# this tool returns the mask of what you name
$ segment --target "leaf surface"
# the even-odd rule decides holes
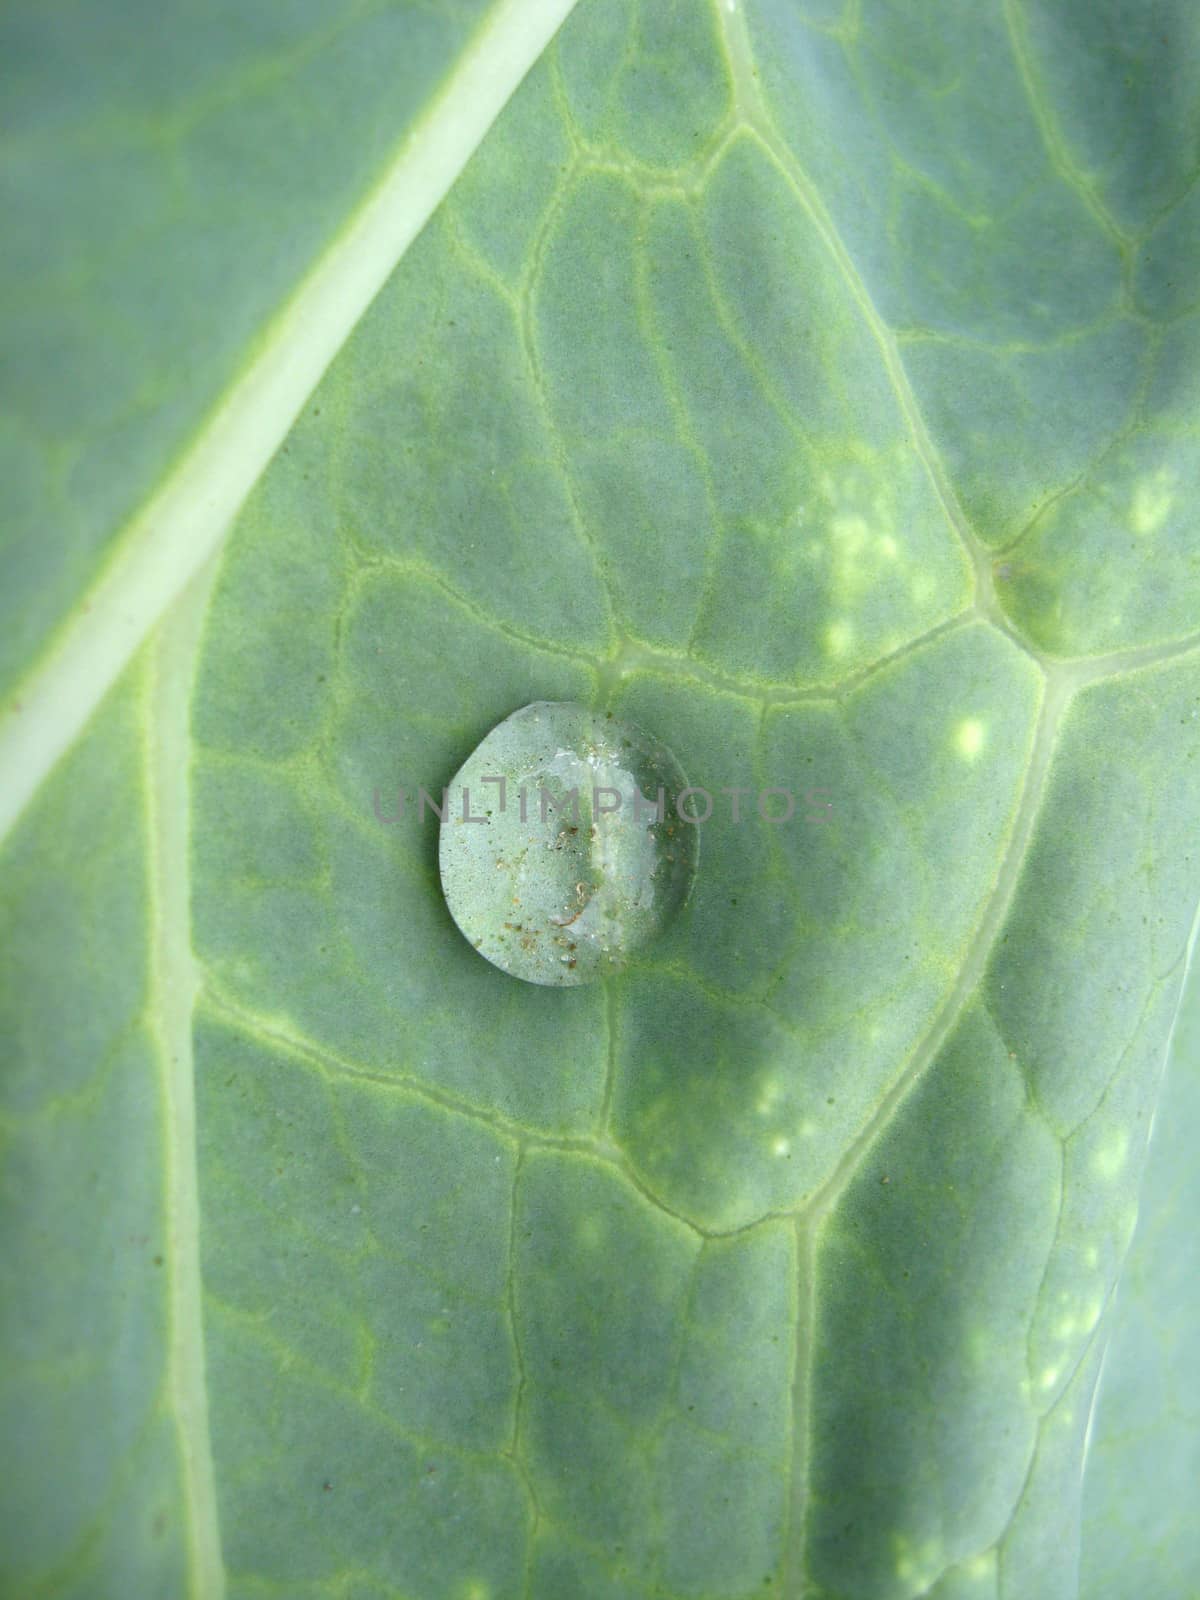
[[[1168,1072],[1156,1114],[1149,1167],[1141,1196],[1139,1222],[1116,1294],[1089,1450],[1084,1500],[1082,1590],[1100,1600],[1149,1587],[1183,1595],[1194,1589],[1200,1562],[1196,1528],[1174,1486],[1195,1482],[1200,1461],[1200,1399],[1197,1394],[1196,1332],[1190,1311],[1198,1277],[1196,1230],[1197,1178],[1191,1143],[1200,1089],[1200,987],[1194,967],[1177,1023]]]
[[[1081,1472],[1097,1380],[1200,900],[1194,829],[1200,795],[1200,578],[1193,547],[1197,321],[1164,261],[1188,256],[1195,21],[1179,6],[950,8],[581,0],[346,340],[251,493],[219,561],[195,577],[23,813],[3,856],[6,1192],[5,1403],[11,1426],[45,1467],[8,1490],[3,1584],[15,1594],[454,1598],[803,1595],[808,1600],[1057,1600],[1078,1591]],[[436,827],[391,800],[441,788],[491,726],[528,701],[577,699],[651,729],[716,799],[686,911],[621,977],[567,991],[522,985],[478,959],[451,922],[438,887]],[[1098,1497],[1125,1471],[1106,1442],[1103,1402],[1088,1458]],[[55,562],[55,619],[96,570]],[[791,821],[764,822],[752,796],[774,786],[797,796]],[[1151,1258],[1146,1316],[1181,1314]],[[352,119],[341,182],[367,159]],[[476,13],[452,9],[443,64]],[[149,481],[114,448],[129,495]]]

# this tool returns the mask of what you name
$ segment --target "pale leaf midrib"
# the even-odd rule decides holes
[[[157,621],[222,543],[240,506],[285,437],[303,405],[365,311],[572,8],[576,0],[498,0],[417,124],[408,131],[388,168],[268,327],[260,351],[207,420],[194,442],[121,535],[103,569],[4,709],[0,733],[0,839],[5,837]]]
[[[203,622],[217,569],[211,559],[166,618],[148,660],[143,729],[150,934],[150,1009],[156,1038],[164,1132],[164,1226],[167,1279],[166,1388],[177,1441],[183,1499],[189,1595],[194,1600],[222,1600],[225,1589],[208,1413],[204,1350],[192,1015],[200,978],[191,948],[190,923],[188,722],[192,681]]]

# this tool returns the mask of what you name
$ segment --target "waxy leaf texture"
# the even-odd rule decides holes
[[[275,5],[21,0],[1,19],[4,375],[0,929],[0,1415],[10,1458],[0,1499],[0,1594],[112,1600],[1070,1600],[1195,1594],[1200,1554],[1187,1497],[1200,1460],[1195,1319],[1196,1004],[1177,1028],[1200,902],[1200,184],[1200,15],[1183,0],[427,0]],[[436,822],[376,801],[443,787],[494,725],[531,701],[572,701],[654,731],[703,789],[796,794],[786,825],[714,808],[684,910],[617,975],[566,989],[518,982],[469,948],[442,899]]]

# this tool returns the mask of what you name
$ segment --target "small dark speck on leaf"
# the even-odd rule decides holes
[[[890,1182],[890,1177],[886,1174],[881,1176],[879,1181],[881,1185],[888,1185]]]
[[[322,1488],[324,1492],[331,1492],[333,1486],[330,1480],[325,1480],[322,1484]]]
[[[163,1256],[160,1254],[154,1256],[153,1260],[155,1267],[161,1267],[163,1264]]]

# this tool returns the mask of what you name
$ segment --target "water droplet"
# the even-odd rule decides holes
[[[641,728],[573,702],[536,702],[510,715],[486,736],[453,778],[439,842],[440,877],[450,913],[468,941],[492,963],[516,977],[540,985],[575,986],[620,970],[633,953],[655,938],[685,903],[698,856],[698,827],[679,824],[674,799],[688,784],[673,753]],[[663,791],[663,818],[658,813],[659,789]]]

